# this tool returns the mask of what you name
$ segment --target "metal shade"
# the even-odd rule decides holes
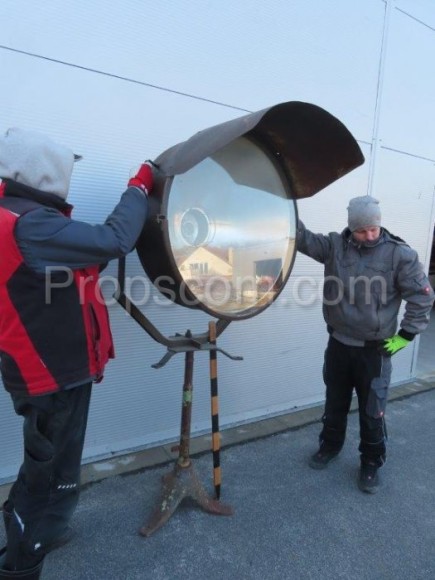
[[[364,157],[355,139],[341,121],[323,109],[313,104],[296,101],[290,101],[267,108],[206,129],[197,133],[189,139],[163,152],[156,160],[164,176],[174,176],[185,172],[232,141],[241,136],[252,136],[259,140],[279,161],[291,185],[293,199],[299,199],[311,196],[362,164]],[[246,179],[244,168],[240,166],[243,178]]]

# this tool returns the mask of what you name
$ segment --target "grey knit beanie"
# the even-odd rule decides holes
[[[372,197],[367,195],[356,197],[350,200],[348,208],[348,226],[351,232],[363,228],[376,226],[377,227],[381,227],[381,213],[379,205],[379,201]]]
[[[0,137],[0,178],[7,178],[47,193],[52,193],[65,200],[68,194],[71,176],[75,159],[74,153],[68,148],[56,143],[46,136],[42,134],[17,128],[9,128],[4,136]]]

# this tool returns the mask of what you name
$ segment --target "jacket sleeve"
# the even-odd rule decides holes
[[[147,212],[147,198],[139,189],[132,187],[126,190],[114,210],[107,218],[104,224],[94,225],[70,219],[55,209],[46,207],[28,212],[18,219],[15,231],[16,240],[27,266],[37,273],[45,274],[47,267],[68,267],[72,269],[79,269],[94,265],[107,263],[111,259],[122,257],[133,249],[144,225]]]
[[[297,250],[306,255],[321,263],[325,263],[330,255],[332,245],[329,236],[321,234],[315,234],[306,228],[302,221],[298,220],[297,239]]]
[[[407,332],[414,334],[418,334],[425,330],[428,324],[430,315],[434,300],[434,292],[421,264],[418,258],[417,252],[408,246],[403,246],[400,253],[401,255],[396,277],[396,282],[401,296],[406,302],[404,315],[400,325],[401,328]]]

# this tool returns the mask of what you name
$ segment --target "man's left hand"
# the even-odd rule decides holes
[[[150,193],[153,187],[154,181],[152,166],[153,165],[151,161],[147,161],[142,164],[137,172],[134,176],[129,179],[128,184],[129,187],[137,187],[143,191],[147,195]]]
[[[387,339],[385,339],[383,345],[379,348],[379,352],[384,356],[391,357],[404,348],[411,342],[412,338],[406,338],[402,335],[400,330],[399,333]]]

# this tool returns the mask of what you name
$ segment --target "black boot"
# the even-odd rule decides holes
[[[0,557],[0,580],[7,578],[23,578],[31,580],[38,579],[41,572],[42,565],[45,555],[40,549],[39,544],[32,545],[22,522],[14,510],[13,511],[8,525],[7,538],[7,546],[1,550]]]
[[[379,466],[373,462],[374,463],[361,463],[358,479],[358,486],[361,491],[367,493],[373,494],[378,492],[380,483],[378,472]]]
[[[324,469],[333,461],[337,458],[340,450],[334,450],[327,447],[322,443],[316,453],[312,455],[309,461],[309,466],[313,469],[319,470]]]
[[[57,530],[54,530],[54,535],[42,543],[42,547],[45,555],[52,551],[67,544],[74,536],[74,532],[70,526],[66,526],[62,531],[57,532]],[[13,509],[11,501],[7,500],[2,506],[4,526],[7,534],[9,528],[10,522],[12,518]]]
[[[19,570],[13,571],[4,569],[3,566],[7,549],[5,547],[0,550],[0,580],[16,579],[27,580],[39,580],[41,573],[43,565],[43,559],[37,564],[31,568],[24,570]]]

